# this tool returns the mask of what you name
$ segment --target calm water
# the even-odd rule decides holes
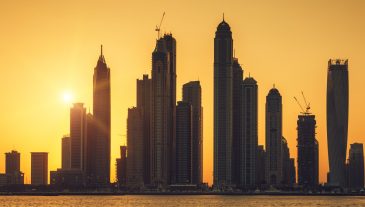
[[[278,207],[290,207],[294,206],[303,207],[319,207],[323,206],[338,207],[356,207],[365,206],[365,197],[323,197],[277,196],[218,196],[209,195],[205,196],[52,196],[48,197],[44,196],[0,196],[0,207],[57,207],[86,207],[90,206],[121,207],[135,206],[140,207],[144,206],[161,207],[174,207],[179,206],[183,207],[188,206],[207,206],[211,207],[226,206],[265,207],[271,206]]]

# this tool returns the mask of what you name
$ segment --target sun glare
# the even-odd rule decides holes
[[[72,103],[73,99],[73,95],[70,91],[66,91],[64,92],[63,93],[62,98],[64,103],[68,104]]]

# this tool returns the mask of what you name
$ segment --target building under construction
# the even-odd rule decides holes
[[[318,185],[318,166],[319,168],[318,159],[318,142],[315,137],[316,133],[315,132],[316,124],[315,115],[304,114],[298,116],[297,127],[298,137],[297,139],[298,143],[297,147],[298,157],[298,184],[304,187],[312,188],[316,188]]]

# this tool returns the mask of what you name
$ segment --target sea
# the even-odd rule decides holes
[[[157,195],[132,195],[110,196],[94,196],[0,196],[0,206],[3,207],[90,207],[163,207],[188,207],[192,206],[203,207],[221,207],[225,206],[232,207],[238,206],[251,207],[320,207],[324,206],[335,207],[365,207],[365,196],[241,196],[235,195],[231,196],[227,195]]]

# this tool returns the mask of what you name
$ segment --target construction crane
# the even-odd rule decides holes
[[[306,115],[312,114],[309,112],[310,108],[310,103],[308,103],[304,95],[303,90],[302,93],[301,91],[302,95],[305,105],[305,110],[303,107],[300,103],[296,97],[294,97],[295,100],[301,109],[301,112],[299,113]]]
[[[157,31],[157,36],[158,34],[157,39],[161,38],[160,37],[160,31],[161,27],[165,14],[165,12],[164,12],[161,19],[159,26],[156,25],[156,27],[155,31]]]

